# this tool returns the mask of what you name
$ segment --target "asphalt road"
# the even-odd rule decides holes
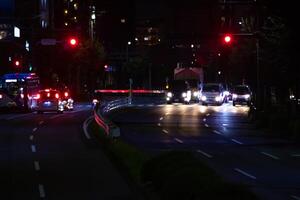
[[[128,142],[133,144],[142,149],[154,153],[172,150],[192,150],[202,160],[212,167],[222,176],[231,181],[246,184],[264,200],[300,200],[300,146],[290,141],[280,139],[273,137],[271,133],[267,133],[257,130],[247,119],[248,107],[234,107],[229,103],[222,106],[212,106],[206,107],[195,104],[191,105],[184,105],[180,104],[170,105],[146,105],[140,104],[118,110],[110,113],[110,118],[120,126],[122,138]]]
[[[0,199],[6,200],[35,199],[51,199],[55,200],[66,199],[81,199],[121,200],[134,199],[130,188],[124,178],[112,164],[99,147],[93,141],[89,141],[85,136],[82,129],[83,123],[92,113],[90,105],[85,104],[78,104],[73,111],[69,111],[62,114],[50,113],[38,114],[34,113],[20,114],[0,114],[0,175],[1,179],[0,192]]]

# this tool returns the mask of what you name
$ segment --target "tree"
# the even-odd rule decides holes
[[[85,93],[87,89],[90,91],[101,85],[97,85],[97,81],[100,77],[100,79],[104,79],[104,71],[103,66],[105,58],[105,51],[103,45],[97,40],[93,41],[89,39],[84,41],[80,44],[78,49],[74,51],[74,58],[73,63],[70,63],[70,70],[73,77],[76,77],[75,80],[71,78],[72,80],[76,82],[76,91],[79,93]]]

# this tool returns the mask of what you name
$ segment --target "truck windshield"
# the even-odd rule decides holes
[[[205,92],[220,92],[220,90],[218,85],[204,85],[202,90]]]

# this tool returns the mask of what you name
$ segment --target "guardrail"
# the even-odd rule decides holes
[[[114,109],[116,109],[125,106],[129,104],[129,98],[127,97],[125,98],[118,99],[108,102],[104,102],[104,103],[99,105],[94,108],[94,117],[96,122],[105,132],[108,137],[110,137],[115,138],[120,136],[120,129],[112,122],[104,116],[104,115]]]
[[[100,94],[100,99],[98,99],[98,103],[94,109],[94,117],[96,122],[105,132],[108,137],[114,137],[112,138],[119,137],[120,135],[120,131],[119,127],[118,127],[106,117],[105,116],[106,114],[115,109],[122,107],[127,106],[131,104],[133,99],[131,98],[137,99],[140,97],[144,96],[144,98],[148,98],[150,94],[150,96],[154,97],[152,96],[160,95],[164,94],[164,91],[160,90],[95,90],[95,94],[96,93]],[[130,91],[132,95],[128,95],[130,94]]]

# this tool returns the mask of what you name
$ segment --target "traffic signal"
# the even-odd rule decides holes
[[[72,47],[76,47],[78,45],[78,41],[77,38],[73,37],[70,37],[68,40],[68,44]]]
[[[14,63],[16,67],[19,67],[20,65],[20,61],[18,60],[17,59]]]
[[[228,34],[225,34],[223,38],[224,43],[226,44],[230,44],[232,41],[232,35]]]

